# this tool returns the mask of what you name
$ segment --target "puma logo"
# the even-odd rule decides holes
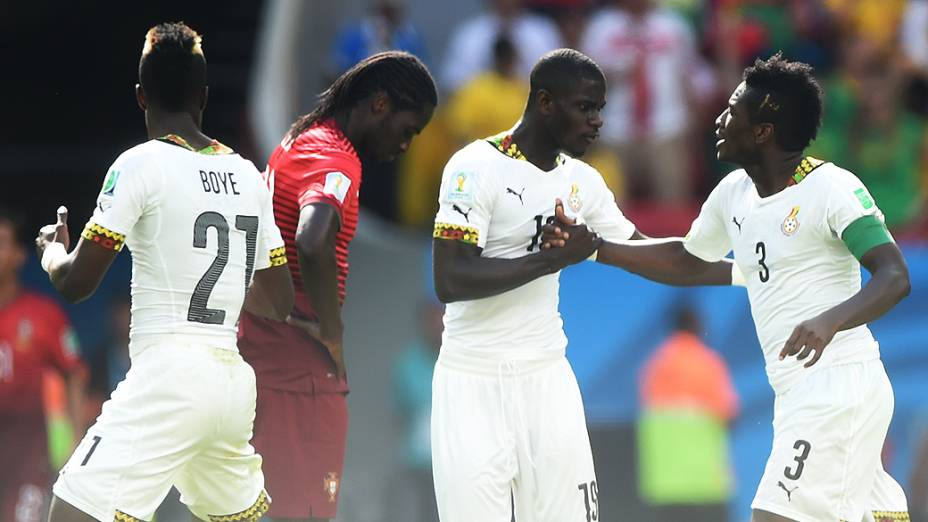
[[[791,489],[788,489],[785,484],[781,481],[778,481],[778,486],[786,492],[788,498],[788,502],[791,502],[791,493],[798,489],[798,486],[795,487]]]
[[[732,219],[732,220],[734,224],[738,227],[739,233],[740,235],[742,226],[744,219],[743,217],[741,221],[740,224],[734,216]]]
[[[524,202],[522,196],[524,192],[525,188],[524,186],[521,191],[522,192],[516,192],[514,189],[507,187],[507,194],[512,194],[519,198],[521,204],[524,206]]]
[[[453,210],[459,213],[464,216],[466,221],[469,223],[469,214],[472,210],[473,209],[468,209],[466,213],[461,207],[460,208],[457,204],[453,204]]]

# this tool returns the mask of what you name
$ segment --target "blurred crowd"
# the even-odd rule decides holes
[[[644,231],[653,234],[684,232],[702,200],[730,167],[714,160],[714,121],[747,64],[778,51],[813,65],[826,93],[826,110],[822,129],[810,152],[853,171],[863,180],[886,213],[887,223],[901,237],[928,237],[924,208],[926,181],[926,118],[928,114],[928,0],[485,0],[483,10],[450,29],[450,40],[442,56],[434,56],[404,11],[404,0],[374,0],[366,17],[343,28],[332,47],[332,74],[338,73],[369,54],[393,47],[419,54],[433,69],[442,90],[442,101],[433,121],[399,165],[377,166],[377,174],[365,177],[364,204],[388,218],[414,228],[427,228],[435,214],[435,195],[444,163],[462,145],[512,127],[523,110],[530,67],[545,51],[564,46],[580,49],[599,63],[608,78],[608,94],[599,146],[584,158],[600,170],[622,207]]]

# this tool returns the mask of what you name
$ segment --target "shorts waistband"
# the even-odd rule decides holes
[[[195,340],[183,340],[179,338],[170,338],[172,339],[154,340],[138,343],[130,343],[129,350],[130,360],[133,360],[149,350],[161,348],[191,350],[200,350],[209,353],[214,357],[220,360],[227,361],[241,359],[241,356],[236,345],[227,346],[223,346],[218,343],[213,344]]]
[[[565,359],[565,353],[561,351],[536,351],[526,352],[522,351],[493,356],[487,356],[481,353],[457,349],[441,349],[437,363],[444,367],[460,371],[497,377],[502,376],[517,376],[526,375],[543,369]]]

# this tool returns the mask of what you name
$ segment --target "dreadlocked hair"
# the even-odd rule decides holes
[[[298,118],[288,133],[289,140],[294,140],[315,123],[334,116],[337,112],[351,108],[360,101],[377,92],[385,92],[389,97],[393,110],[415,110],[427,105],[434,107],[438,102],[437,90],[433,78],[424,64],[416,57],[410,53],[398,51],[386,51],[371,56],[358,63],[340,76],[324,91],[318,97],[318,104],[313,111]]]
[[[823,108],[823,91],[814,76],[814,69],[806,63],[790,61],[782,57],[782,51],[765,60],[756,59],[754,65],[745,69],[743,78],[747,86],[757,94],[751,119],[756,123],[770,123],[774,124],[776,143],[783,149],[789,151],[802,151],[815,139],[821,123]]]

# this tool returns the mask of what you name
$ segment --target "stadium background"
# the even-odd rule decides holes
[[[58,203],[70,206],[72,234],[89,216],[106,167],[123,150],[145,139],[144,126],[132,92],[144,30],[161,20],[184,20],[202,33],[210,71],[210,98],[204,129],[263,167],[265,157],[295,116],[310,109],[314,96],[338,71],[331,58],[338,32],[370,14],[373,1],[347,0],[336,2],[285,0],[238,3],[159,2],[134,5],[112,2],[81,4],[34,0],[0,5],[0,46],[3,58],[0,203],[24,211],[33,230],[52,219]],[[644,361],[671,332],[672,311],[682,301],[699,311],[707,344],[720,352],[729,366],[742,409],[730,426],[730,449],[736,486],[731,497],[732,520],[744,520],[770,444],[772,400],[745,295],[738,289],[679,290],[652,284],[619,271],[587,264],[563,272],[561,308],[570,342],[568,352],[583,389],[596,457],[605,520],[649,520],[649,512],[636,491],[635,423],[640,411],[637,379]],[[420,486],[406,479],[406,423],[397,412],[393,366],[418,335],[421,310],[433,300],[428,281],[428,217],[438,173],[428,158],[391,167],[373,166],[362,191],[366,207],[352,252],[352,269],[345,312],[347,356],[351,379],[351,424],[339,522],[398,521],[409,491]],[[780,33],[792,34],[788,51],[817,62],[821,71],[841,75],[847,46],[829,43],[855,37],[884,38],[905,82],[890,98],[907,101],[901,110],[915,122],[918,151],[904,167],[915,172],[915,188],[901,181],[896,189],[914,198],[916,207],[895,228],[911,268],[913,294],[873,327],[896,392],[896,412],[885,454],[887,468],[909,489],[917,452],[928,432],[928,340],[923,314],[928,307],[928,250],[922,217],[925,127],[918,93],[924,67],[918,64],[919,43],[905,45],[901,21],[922,2],[760,1],[667,2],[690,21],[697,37],[694,48],[715,75],[708,119],[694,119],[693,128],[707,128],[732,84],[719,59],[733,48],[743,55],[767,52]],[[494,2],[479,0],[403,0],[398,3],[407,21],[420,32],[425,59],[441,82],[444,58],[452,33],[468,18],[493,9]],[[645,233],[679,232],[723,171],[698,150],[689,156],[706,164],[692,168],[694,183],[686,201],[670,202],[624,192],[621,174],[613,182],[624,207]],[[130,257],[120,256],[97,295],[83,304],[67,307],[88,360],[107,333],[106,302],[128,289]],[[774,13],[729,40],[706,41],[713,14],[736,11]],[[586,1],[534,1],[535,12],[558,16],[566,12],[596,13]],[[840,29],[807,38],[803,15],[821,8]],[[33,258],[23,274],[28,286],[50,293],[51,289]],[[889,14],[881,27],[858,23],[874,3]],[[423,144],[440,156],[450,140],[423,135]],[[913,510],[928,508],[928,492],[908,490]],[[894,126],[888,147],[901,141]],[[442,104],[453,94],[443,89]],[[786,28],[768,25],[785,21]]]

